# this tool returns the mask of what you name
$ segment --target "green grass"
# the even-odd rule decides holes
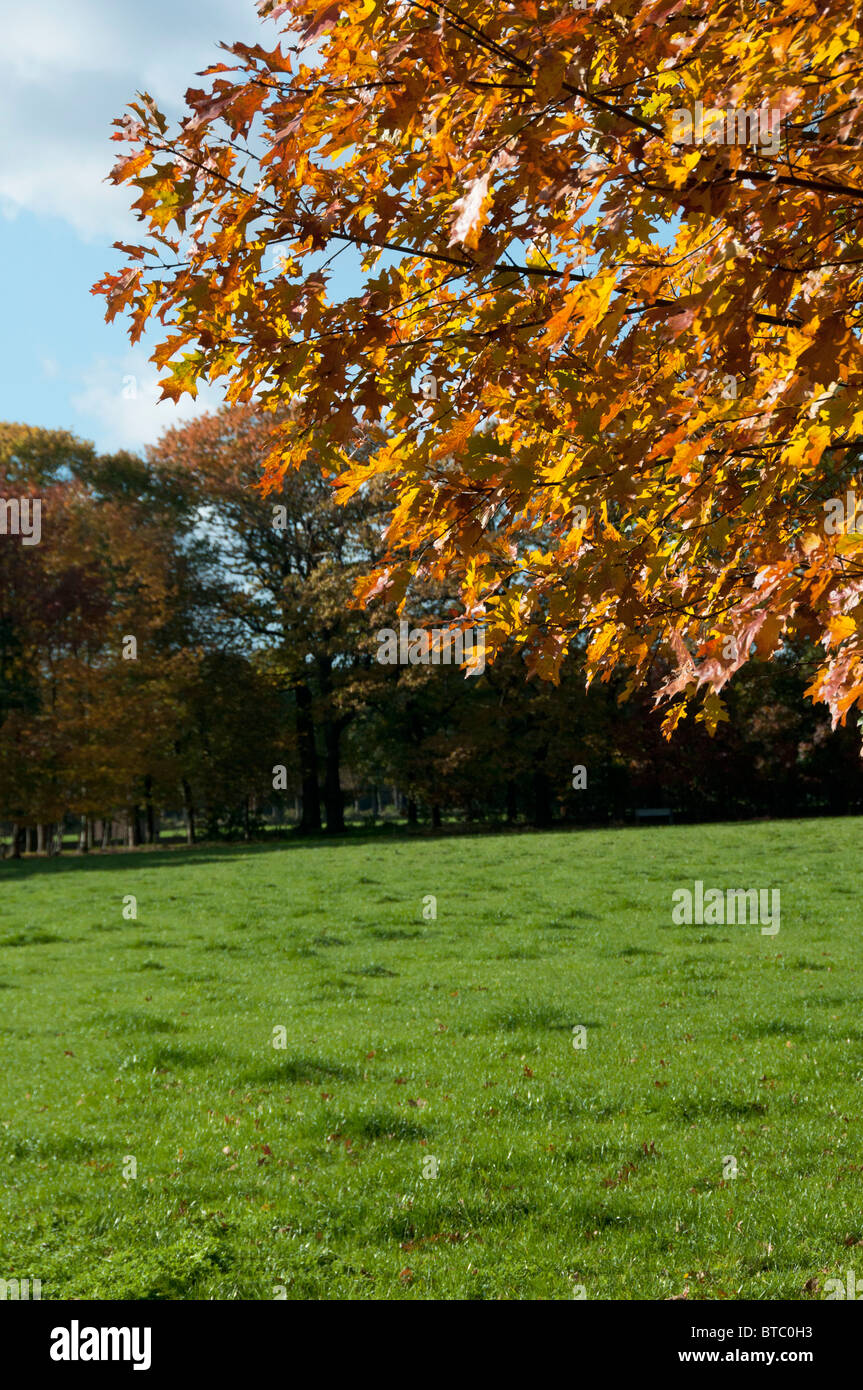
[[[0,1019],[2,1023],[0,1277],[41,1278],[43,1298],[272,1299],[281,1285],[289,1298],[571,1298],[576,1284],[591,1298],[818,1298],[807,1282],[862,1271],[863,1179],[859,867],[863,820],[441,838],[362,838],[340,844],[153,851],[0,866]],[[700,879],[714,886],[780,887],[782,930],[671,925],[671,891]],[[123,920],[125,894],[138,897],[138,920]],[[423,919],[425,894],[437,896],[437,919]],[[723,1180],[724,1156],[736,1156],[739,1176]],[[587,1047],[574,1050],[572,1027],[587,1027]],[[137,1177],[123,1178],[125,1155],[137,1159]],[[276,1027],[285,1027],[286,1048],[272,1046]]]

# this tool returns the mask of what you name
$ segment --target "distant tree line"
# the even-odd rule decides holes
[[[312,457],[265,496],[256,488],[270,422],[248,407],[232,407],[168,432],[144,458],[125,453],[103,455],[66,432],[0,424],[0,501],[41,501],[39,544],[25,544],[10,524],[0,529],[0,827],[7,854],[56,851],[72,829],[81,849],[153,841],[163,821],[182,823],[187,839],[255,835],[268,825],[290,823],[294,833],[343,832],[346,801],[373,818],[386,802],[412,823],[604,824],[626,821],[636,809],[668,807],[681,820],[847,812],[863,809],[863,775],[856,727],[831,729],[826,715],[803,696],[815,656],[803,641],[770,663],[750,663],[727,695],[728,717],[711,738],[702,722],[682,723],[670,743],[662,738],[650,688],[625,697],[622,682],[586,686],[581,655],[567,658],[558,685],[527,679],[519,652],[507,652],[475,677],[448,665],[380,665],[376,632],[399,623],[394,609],[358,610],[350,605],[356,578],[381,554],[388,500],[377,483],[340,506]],[[455,610],[452,595],[429,583],[412,624],[439,627]],[[657,664],[653,689],[667,673]]]

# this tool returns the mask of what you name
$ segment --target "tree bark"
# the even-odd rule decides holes
[[[332,708],[333,685],[332,676],[332,661],[328,654],[319,655],[316,663],[323,710],[322,725],[324,752],[324,805],[326,816],[326,831],[328,835],[343,833],[345,828],[344,813],[344,796],[341,788],[340,769],[340,746],[343,723]]]
[[[196,832],[195,819],[195,811],[192,798],[191,788],[185,777],[182,781],[182,787],[184,803],[184,808],[186,820],[186,842],[190,845],[194,845]]]
[[[145,795],[146,835],[146,843],[152,844],[156,841],[155,820],[155,812],[152,797],[152,778],[148,773],[144,779]]]
[[[296,704],[296,728],[300,766],[302,810],[298,829],[302,834],[321,831],[321,809],[317,770],[317,756],[311,691],[304,681],[296,681],[293,687]]]
[[[344,813],[344,799],[340,779],[340,743],[341,731],[337,721],[327,719],[324,723],[325,757],[325,780],[324,797],[327,823],[326,828],[328,834],[335,834],[343,832],[345,828]]]

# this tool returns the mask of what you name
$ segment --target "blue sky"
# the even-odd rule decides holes
[[[111,144],[111,122],[140,89],[149,91],[168,114],[179,115],[183,94],[203,66],[220,59],[218,40],[275,41],[276,26],[259,22],[253,0],[147,0],[145,6],[121,0],[41,0],[38,6],[4,7],[0,70],[0,302],[3,330],[0,340],[0,419],[69,429],[105,450],[143,447],[179,418],[220,403],[217,393],[178,405],[157,402],[156,372],[147,359],[153,343],[129,347],[124,322],[104,323],[104,301],[90,293],[91,284],[119,261],[110,244],[118,238],[138,240],[138,225],[128,209],[129,192],[103,182],[119,147]]]
[[[218,41],[277,42],[278,25],[259,21],[254,0],[85,0],[40,0],[38,6],[5,6],[0,45],[0,353],[0,419],[69,430],[94,442],[99,450],[142,449],[172,424],[221,404],[220,388],[202,388],[197,401],[160,402],[156,371],[148,359],[157,341],[155,335],[130,348],[126,320],[104,323],[104,299],[89,292],[93,283],[123,260],[111,247],[114,240],[141,241],[141,226],[128,208],[133,191],[104,181],[121,147],[111,141],[112,123],[139,91],[148,91],[171,119],[184,112],[183,95],[203,67],[225,58]],[[333,265],[330,294],[356,293],[362,279],[356,250],[346,247]]]

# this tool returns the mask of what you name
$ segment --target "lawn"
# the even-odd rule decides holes
[[[155,850],[0,865],[0,1020],[2,1024],[0,1277],[41,1279],[43,1299],[504,1298],[589,1299],[820,1298],[825,1278],[863,1272],[862,1054],[859,885],[863,820],[843,820],[454,837],[355,834],[343,843]],[[713,886],[780,887],[783,919],[775,937],[754,926],[674,926],[670,894],[698,878]],[[126,896],[137,897],[137,920],[122,916]]]

